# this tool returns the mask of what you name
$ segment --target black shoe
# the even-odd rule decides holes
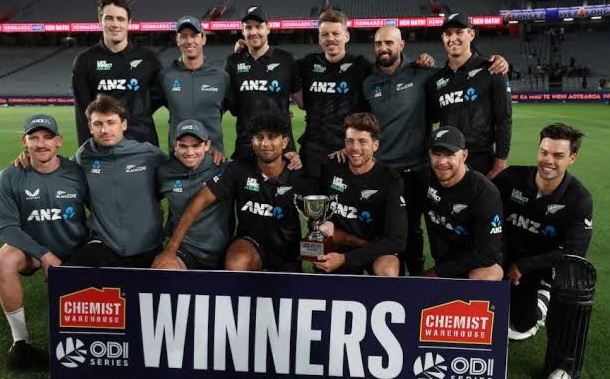
[[[48,371],[49,367],[49,357],[48,352],[37,348],[24,341],[25,340],[15,341],[14,343],[9,351],[6,363],[7,369],[11,371],[26,371],[33,372]]]

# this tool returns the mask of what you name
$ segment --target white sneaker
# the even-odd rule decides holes
[[[569,373],[562,369],[557,369],[552,372],[549,375],[547,379],[572,379],[571,375]]]
[[[545,322],[548,311],[548,309],[550,302],[550,285],[543,281],[541,283],[542,287],[537,292],[537,306],[541,314],[541,318],[538,322],[540,326],[545,326]]]
[[[509,326],[508,333],[508,337],[510,340],[514,340],[518,341],[527,339],[533,337],[537,332],[540,326],[539,322],[535,326],[524,332],[520,332],[514,329],[515,328],[511,325]]]

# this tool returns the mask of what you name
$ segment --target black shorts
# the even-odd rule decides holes
[[[302,264],[296,257],[292,258],[286,258],[285,254],[281,254],[278,252],[261,245],[254,237],[240,235],[242,236],[235,236],[232,242],[238,239],[242,239],[248,241],[255,247],[262,261],[262,268],[264,271],[279,272],[302,272]]]
[[[128,256],[122,256],[116,253],[105,244],[98,240],[91,240],[86,244],[79,247],[63,265],[70,266],[99,267],[114,267],[137,268],[150,268],[155,257],[156,253],[145,253]]]
[[[224,260],[220,259],[216,261],[210,260],[201,259],[197,257],[192,254],[185,252],[181,250],[178,250],[177,255],[183,262],[188,270],[220,270],[224,268]]]

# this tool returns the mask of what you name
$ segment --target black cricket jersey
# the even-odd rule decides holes
[[[234,202],[238,221],[236,235],[249,237],[253,239],[265,250],[280,257],[285,261],[295,261],[299,254],[301,233],[299,215],[294,203],[295,194],[309,193],[308,184],[301,171],[293,171],[285,168],[277,179],[268,179],[263,176],[256,163],[250,163],[234,161],[217,181],[209,182],[208,187],[221,202]]]
[[[103,93],[119,99],[128,112],[128,127],[125,133],[126,138],[159,145],[156,129],[152,116],[161,103],[162,96],[157,76],[162,64],[153,52],[129,43],[123,51],[116,53],[111,51],[101,42],[80,53],[75,59],[72,74],[72,86],[75,103],[76,123],[79,145],[83,144],[90,136],[85,110],[89,103],[96,98],[97,93]]]
[[[377,162],[369,172],[361,175],[355,175],[350,171],[347,163],[332,162],[322,167],[321,191],[329,195],[338,195],[338,200],[331,202],[331,208],[335,212],[331,218],[336,227],[346,232],[368,241],[366,245],[346,251],[346,264],[352,267],[357,268],[371,264],[379,256],[401,252],[406,248],[408,228],[407,216],[404,198],[400,195],[404,192],[402,178],[383,163]]]
[[[432,172],[424,208],[424,212],[432,256],[435,261],[435,271],[439,277],[467,277],[469,272],[476,268],[491,266],[496,263],[501,264],[502,236],[502,202],[497,188],[483,175],[470,169],[461,181],[449,188],[442,187]]]
[[[472,153],[490,153],[501,159],[507,159],[510,149],[512,120],[511,89],[506,75],[491,75],[488,70],[490,62],[474,53],[467,62],[455,71],[447,65],[432,76],[428,83],[427,93],[429,97],[430,114],[435,122],[440,121],[440,125],[448,125],[453,126],[461,130],[465,136],[466,146]]]
[[[540,196],[535,181],[537,167],[511,166],[494,178],[494,182],[499,189],[503,200],[505,220],[504,224],[505,252],[509,264],[515,263],[522,274],[551,268],[554,262],[565,254],[585,255],[591,241],[593,225],[593,204],[591,194],[576,178],[567,173],[556,190],[550,195]]]
[[[234,101],[230,110],[236,117],[237,139],[233,159],[255,161],[254,156],[246,129],[249,119],[258,112],[269,110],[274,110],[288,115],[290,100],[289,95],[301,90],[297,64],[291,53],[271,46],[266,53],[256,60],[246,51],[239,53],[235,53],[227,57],[225,63],[225,70],[229,73]],[[294,139],[291,130],[288,151],[295,151]]]
[[[0,236],[4,242],[21,250],[34,258],[39,259],[46,253],[50,251],[63,260],[79,245],[84,242],[88,235],[85,225],[86,214],[85,207],[88,195],[85,175],[79,165],[60,156],[60,167],[51,173],[40,173],[31,167],[25,168],[9,166],[0,173]]]
[[[306,124],[304,133],[299,140],[302,150],[312,150],[326,155],[344,148],[344,135],[343,124],[346,116],[354,113],[368,110],[368,106],[362,92],[362,82],[370,73],[372,69],[372,64],[362,56],[355,56],[347,53],[344,58],[334,63],[327,60],[323,52],[309,54],[298,61],[299,71],[303,89],[304,108],[306,112]]]

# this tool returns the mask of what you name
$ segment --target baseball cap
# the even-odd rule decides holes
[[[431,136],[429,145],[430,150],[444,149],[448,150],[452,152],[456,152],[460,150],[465,149],[465,139],[461,131],[453,126],[442,126],[434,131]]]
[[[260,6],[250,5],[241,21],[245,22],[249,20],[254,20],[260,23],[263,23],[267,21],[267,16],[263,9]]]
[[[472,26],[469,19],[468,15],[464,13],[455,13],[448,16],[443,23],[441,28],[442,32],[451,27],[466,28],[471,28]]]
[[[45,129],[51,132],[56,135],[59,134],[58,130],[58,126],[56,120],[52,116],[41,114],[37,114],[27,118],[24,125],[24,135],[28,134],[32,132],[37,129]]]
[[[176,140],[186,135],[191,135],[203,141],[207,141],[208,137],[207,131],[201,122],[192,119],[188,119],[179,123],[176,127]]]
[[[200,20],[196,17],[188,15],[185,15],[178,20],[176,24],[176,32],[181,32],[179,31],[186,27],[190,28],[194,30],[198,33],[202,33],[203,29]]]

